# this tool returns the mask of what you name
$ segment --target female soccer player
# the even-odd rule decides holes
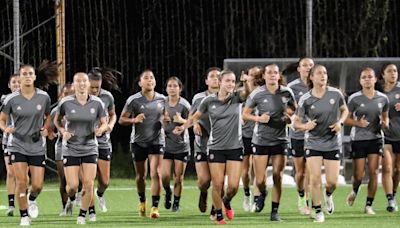
[[[296,108],[296,104],[294,96],[291,90],[286,87],[279,85],[280,76],[278,66],[275,64],[266,65],[263,77],[265,81],[265,85],[258,88],[252,92],[246,102],[246,105],[243,111],[243,119],[246,121],[251,121],[256,123],[252,141],[255,149],[254,155],[254,163],[256,182],[258,188],[261,194],[257,200],[256,205],[256,212],[261,212],[264,206],[264,202],[267,195],[266,184],[265,185],[266,169],[270,158],[271,159],[273,168],[272,172],[274,183],[272,197],[272,209],[270,217],[270,221],[281,221],[278,212],[282,189],[282,177],[284,168],[286,164],[286,159],[288,144],[288,137],[286,131],[287,123],[290,119],[288,115],[292,115]],[[252,111],[257,108],[258,115],[253,115]]]
[[[147,173],[147,159],[149,160],[150,166],[152,205],[150,214],[150,218],[159,218],[158,206],[159,204],[161,187],[160,182],[159,170],[162,157],[164,150],[164,134],[161,127],[165,101],[165,97],[161,94],[155,92],[156,80],[152,70],[145,70],[140,74],[139,86],[141,87],[141,91],[129,97],[121,114],[119,121],[120,125],[132,125],[131,144],[131,148],[132,156],[136,173],[136,184],[140,202],[139,207],[139,216],[146,216],[145,182]]]
[[[82,183],[83,187],[82,200],[79,214],[77,220],[77,224],[86,224],[86,214],[93,198],[94,184],[94,180],[96,176],[96,172],[98,153],[98,149],[96,137],[103,135],[108,129],[108,127],[104,105],[98,97],[89,95],[90,82],[87,74],[79,72],[74,75],[73,82],[75,94],[64,98],[59,103],[55,117],[54,123],[63,139],[63,147],[62,152],[63,156],[64,170],[67,185],[66,190],[69,197],[66,207],[69,210],[75,202],[75,195],[78,190],[79,180],[79,173],[82,169]],[[64,117],[65,124],[61,123]]]
[[[179,95],[181,94],[183,84],[178,77],[170,77],[167,81],[167,86],[166,90],[168,95],[165,105],[166,117],[164,121],[164,129],[166,138],[165,141],[165,151],[161,165],[161,175],[163,187],[166,193],[164,205],[166,209],[171,209],[171,200],[172,192],[170,187],[171,167],[174,164],[173,174],[174,182],[174,198],[171,211],[176,212],[179,210],[179,206],[183,184],[184,175],[190,151],[189,134],[187,130],[181,135],[172,134],[175,127],[179,126],[185,123],[189,115],[190,105],[188,101]]]
[[[313,207],[317,213],[313,222],[324,222],[324,215],[321,209],[321,200],[322,196],[321,187],[321,168],[324,164],[326,177],[325,196],[326,209],[328,214],[334,213],[334,205],[332,195],[336,187],[340,169],[340,150],[342,145],[340,136],[343,123],[348,115],[348,110],[342,93],[337,89],[327,85],[328,77],[327,71],[325,67],[317,64],[310,70],[309,77],[309,86],[311,90],[301,97],[298,106],[295,116],[293,117],[295,129],[306,131],[305,136],[305,149],[307,160],[307,164],[310,174],[311,191]],[[308,121],[305,123],[301,122],[304,118]]]
[[[386,95],[375,90],[375,84],[377,80],[374,70],[371,68],[366,68],[361,71],[359,79],[362,90],[351,95],[348,100],[349,114],[344,124],[352,126],[350,137],[352,149],[351,156],[353,160],[353,174],[352,179],[353,185],[353,189],[347,197],[347,205],[352,206],[355,200],[365,172],[366,160],[368,160],[368,170],[369,176],[367,200],[366,199],[365,213],[372,215],[376,213],[372,210],[372,205],[377,188],[379,165],[380,158],[383,153],[383,141],[381,127],[385,128],[389,127],[388,109],[389,105],[389,101]]]

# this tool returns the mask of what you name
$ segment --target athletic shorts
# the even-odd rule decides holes
[[[243,145],[244,152],[244,156],[251,155],[253,154],[253,146],[251,140],[252,142],[252,138],[250,138],[242,137]]]
[[[352,152],[350,154],[350,158],[353,159],[367,158],[369,154],[374,154],[383,155],[383,146],[382,139],[375,139],[373,140],[353,141],[351,143]]]
[[[392,146],[393,153],[398,154],[400,154],[400,141],[394,141],[386,139],[385,140],[385,144],[393,145]]]
[[[73,166],[80,166],[80,165],[85,163],[92,164],[97,164],[97,155],[95,154],[93,155],[89,155],[80,157],[70,156],[64,156],[63,161],[64,167]]]
[[[106,161],[111,161],[112,156],[112,152],[110,148],[106,149],[103,149],[99,148],[98,150],[99,154],[98,159]]]
[[[288,153],[288,146],[286,143],[282,143],[277,145],[271,146],[262,146],[254,144],[254,148],[253,146],[254,151],[254,155],[266,155],[270,156],[279,155],[287,155]]]
[[[211,163],[226,163],[228,160],[233,161],[242,161],[243,159],[243,148],[238,148],[240,149],[224,150],[209,150],[208,157],[208,162]]]
[[[320,156],[324,158],[322,159],[329,160],[339,160],[340,158],[340,150],[326,151],[319,151],[315,150],[307,149],[305,151],[306,155],[306,158],[317,156]]]
[[[196,152],[195,157],[195,162],[208,162],[208,155],[206,153],[200,152]]]
[[[30,166],[46,167],[45,166],[46,164],[45,159],[46,161],[45,155],[32,156],[26,155],[16,152],[11,152],[11,159],[10,159],[12,164],[20,162],[22,162],[26,163]]]
[[[291,142],[291,149],[290,151],[292,156],[298,158],[305,157],[304,144],[304,140],[294,139],[292,137]]]
[[[189,154],[189,152],[179,153],[175,153],[177,154],[165,152],[163,156],[163,159],[170,160],[178,160],[183,162],[186,163],[188,162]]]
[[[162,145],[153,145],[146,147],[142,147],[140,146],[136,143],[132,143],[130,144],[130,148],[132,155],[133,162],[134,161],[139,162],[144,161],[149,157],[147,156],[151,154],[156,155],[161,155],[164,153],[164,149]]]

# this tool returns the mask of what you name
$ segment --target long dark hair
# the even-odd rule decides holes
[[[113,90],[117,91],[121,91],[119,84],[120,81],[123,80],[123,74],[120,72],[114,69],[108,68],[95,67],[90,70],[88,74],[89,80],[102,81],[102,83],[101,87],[106,90],[110,91]]]
[[[41,64],[35,69],[34,67],[36,74],[35,87],[39,88],[40,89],[47,90],[51,84],[52,85],[57,84],[59,75],[58,74],[58,70],[56,61],[43,60]]]
[[[383,77],[384,73],[388,66],[393,65],[397,67],[394,63],[388,62],[387,62],[383,64],[380,70],[380,73],[376,75],[377,77],[377,81],[375,85],[375,89],[379,91],[384,92],[384,88],[385,82]]]

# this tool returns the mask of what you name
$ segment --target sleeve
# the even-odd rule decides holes
[[[384,103],[383,107],[382,112],[388,112],[389,110],[389,101],[388,97],[385,96],[384,99]]]
[[[341,105],[346,105],[345,99],[342,93],[338,91],[339,99],[339,107],[343,106]]]
[[[49,96],[46,96],[45,105],[45,112],[46,116],[48,114],[50,114],[51,110],[51,100]]]
[[[201,112],[202,113],[206,113],[208,109],[209,100],[211,100],[207,97],[203,99],[200,104],[197,111]]]
[[[348,106],[349,112],[354,113],[354,112],[356,108],[356,101],[355,103],[354,99],[351,99],[349,103],[348,102]]]
[[[305,119],[306,112],[305,109],[305,101],[304,96],[302,96],[299,101],[298,108],[296,110],[295,114],[299,117],[301,118],[299,119]]]
[[[133,103],[134,103],[133,99],[129,99],[129,97],[123,109],[123,112],[127,112],[132,114],[133,116],[134,114],[134,110]]]
[[[183,105],[183,109],[181,114],[182,118],[187,119],[188,119],[189,114],[190,110],[191,109],[189,105]]]
[[[98,113],[97,111],[98,115],[98,118],[106,117],[107,116],[106,111],[104,105],[104,103],[100,102],[98,102]]]
[[[190,109],[191,114],[192,113],[195,113],[197,110],[201,100],[199,99],[194,100],[192,101],[192,105]]]
[[[60,102],[57,107],[57,109],[56,113],[60,115],[61,116],[65,116],[65,102]]]
[[[107,108],[107,111],[111,111],[115,109],[115,106],[114,101],[115,101],[113,96],[110,92],[109,100],[109,104]]]
[[[254,109],[257,105],[257,102],[256,104],[254,97],[256,96],[249,96],[246,101],[245,106],[245,107]]]
[[[296,101],[295,96],[292,90],[289,90],[287,95],[288,99],[288,104],[287,102],[288,107],[296,107]]]
[[[12,111],[11,109],[12,105],[11,106],[12,100],[11,98],[10,100],[6,99],[2,105],[1,110],[1,112],[6,113],[4,114],[10,115]]]

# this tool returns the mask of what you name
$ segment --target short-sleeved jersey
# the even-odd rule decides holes
[[[101,89],[98,97],[100,98],[102,102],[103,102],[107,117],[108,117],[108,113],[113,110],[115,110],[114,99],[113,95],[108,91],[103,89]],[[102,135],[103,136],[97,137],[98,145],[100,149],[111,149],[110,133],[106,132]],[[108,123],[108,118],[107,121]]]
[[[301,119],[312,120],[316,120],[316,126],[313,130],[305,132],[305,149],[309,149],[321,151],[329,151],[340,150],[342,145],[341,134],[339,133],[332,132],[329,126],[338,122],[341,114],[340,107],[345,104],[344,96],[338,89],[328,86],[324,95],[320,98],[313,96],[310,91],[308,92],[300,98],[298,109],[296,111],[296,115]]]
[[[218,100],[218,94],[214,94],[210,95],[203,99],[198,109],[202,113],[208,113],[211,125],[211,129],[207,146],[208,146],[208,149],[215,150],[225,150],[238,149],[243,147],[242,140],[242,125],[241,127],[242,114],[241,112],[242,106],[239,92],[235,92],[223,101]]]
[[[275,93],[271,93],[266,87],[267,86],[262,86],[253,91],[248,98],[246,102],[246,107],[253,109],[257,108],[259,116],[266,113],[271,117],[268,123],[256,123],[254,129],[254,133],[252,139],[252,143],[262,146],[272,146],[284,143],[288,143],[287,126],[285,119],[286,111],[288,107],[294,107],[296,103],[294,96],[292,92],[289,87],[280,86]]]
[[[8,134],[7,134],[0,132],[0,134],[2,138],[2,145],[7,145],[8,138]],[[1,96],[0,101],[1,104],[0,108],[0,112],[1,111],[3,104],[8,94],[6,96],[5,94]],[[6,126],[9,126],[11,121],[10,115],[9,117],[6,124],[8,125]]]
[[[10,126],[15,127],[15,132],[9,135],[8,141],[7,143],[9,152],[17,152],[25,155],[32,156],[44,155],[46,152],[46,139],[40,135],[40,131],[43,126],[46,115],[50,114],[50,105],[51,103],[49,95],[45,92],[39,89],[35,89],[35,93],[30,100],[26,99],[19,91],[9,94],[4,101],[2,112],[10,116]]]
[[[384,130],[385,138],[392,141],[400,141],[400,112],[396,111],[395,106],[398,103],[400,103],[400,82],[398,82],[394,88],[390,91],[386,92],[385,93],[389,100],[389,120],[390,118],[389,125],[389,129],[382,129]]]
[[[252,138],[254,130],[255,123],[252,121],[244,121],[243,119],[242,124],[242,136],[245,138]],[[255,108],[252,112],[253,115],[256,115],[257,111]],[[242,87],[238,90],[240,91],[244,90],[244,87]],[[243,102],[242,104],[244,108],[246,102]]]
[[[195,152],[199,152],[206,153],[207,151],[207,145],[209,136],[210,128],[210,123],[208,113],[204,113],[199,121],[199,125],[201,126],[202,130],[202,136],[196,135],[195,134],[194,146],[194,150]],[[208,91],[204,91],[199,93],[195,94],[192,100],[192,104],[190,112],[194,114],[197,111],[200,104],[202,100],[210,94]]]
[[[288,84],[287,86],[292,90],[296,100],[296,102],[299,102],[300,97],[308,92],[309,90],[308,86],[305,84],[304,83],[301,79],[298,78]],[[303,140],[304,138],[304,132],[302,131],[296,130],[292,127],[290,127],[289,130],[289,137],[295,139],[299,140]]]
[[[168,113],[169,117],[171,121],[168,123],[164,123],[163,127],[165,132],[165,150],[166,152],[175,154],[179,153],[188,152],[190,151],[190,147],[189,134],[187,129],[180,135],[173,134],[175,127],[182,125],[173,122],[173,117],[176,113],[180,113],[181,117],[184,119],[188,119],[190,109],[190,105],[188,101],[180,96],[179,102],[174,106],[170,106],[168,98],[166,99],[165,108]]]
[[[352,141],[372,140],[382,138],[381,122],[381,118],[382,112],[388,112],[389,102],[387,96],[380,92],[376,92],[373,98],[371,99],[367,97],[360,91],[351,95],[348,100],[348,108],[354,120],[358,120],[364,117],[369,123],[368,127],[362,128],[353,126],[351,130],[350,137]]]
[[[131,143],[136,143],[143,147],[148,147],[152,145],[164,145],[165,141],[165,137],[162,128],[162,119],[165,102],[165,98],[163,94],[155,93],[153,100],[149,100],[139,92],[129,97],[124,107],[123,112],[130,113],[134,117],[142,113],[145,115],[145,120],[141,123],[132,124]]]
[[[89,95],[87,102],[83,105],[77,101],[76,95],[72,95],[63,98],[59,103],[57,112],[59,115],[64,117],[65,123],[65,130],[66,130],[74,135],[68,140],[63,139],[63,148],[62,150],[63,156],[70,156],[79,157],[98,154],[98,145],[95,133],[96,126],[98,128],[99,121],[102,117],[106,117],[106,113],[104,109],[104,104],[98,97]]]

